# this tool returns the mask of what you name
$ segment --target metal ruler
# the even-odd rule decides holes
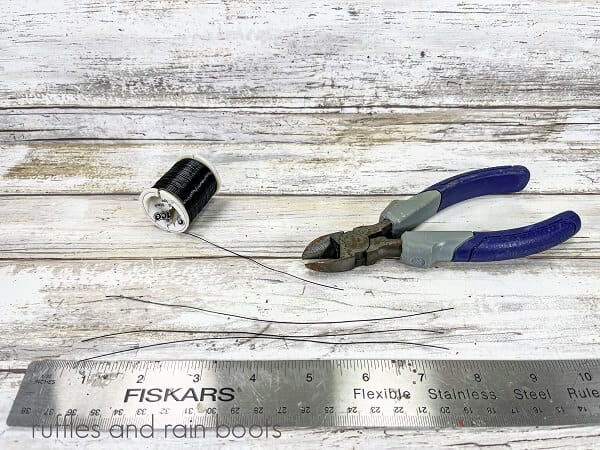
[[[267,427],[379,427],[417,428],[546,425],[600,424],[600,360],[526,361],[377,360],[201,361],[69,361],[50,360],[33,362],[28,368],[8,419],[8,424],[14,426],[60,425],[72,429],[78,425],[102,430],[117,426],[142,427],[183,432],[207,428],[258,430]]]

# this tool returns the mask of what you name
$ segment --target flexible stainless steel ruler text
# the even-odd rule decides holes
[[[220,426],[222,430],[245,430],[288,427],[401,427],[412,428],[543,425],[600,424],[600,360],[528,361],[351,360],[229,361],[64,361],[51,360],[34,362],[29,366],[8,419],[8,425],[34,427],[51,425],[84,429],[108,429],[115,426],[129,427],[134,431],[143,427],[181,434]]]

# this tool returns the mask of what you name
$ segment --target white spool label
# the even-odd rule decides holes
[[[157,227],[170,232],[183,232],[189,227],[190,221],[187,211],[181,200],[172,194],[163,190],[159,190],[154,188],[150,188],[143,191],[140,197],[141,201],[148,216]]]

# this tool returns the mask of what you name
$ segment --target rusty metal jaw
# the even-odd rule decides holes
[[[357,227],[348,232],[337,232],[322,236],[309,243],[302,256],[303,259],[321,259],[305,264],[309,269],[325,272],[340,272],[350,270],[357,266],[373,264],[380,259],[388,257],[399,257],[401,253],[401,238],[390,238],[392,231],[392,222],[385,219],[373,225]]]

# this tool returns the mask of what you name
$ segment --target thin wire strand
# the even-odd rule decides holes
[[[217,248],[227,252],[241,258],[252,262],[263,268],[294,278],[301,281],[327,288],[343,291],[344,289],[339,287],[316,282],[298,276],[269,266],[254,259],[248,256],[241,254],[217,244],[212,242],[201,236],[195,233],[186,230],[183,234],[187,234],[191,236],[201,240]]]
[[[117,332],[96,336],[89,338],[83,339],[82,342],[87,342],[95,340],[123,335],[141,333],[171,333],[194,334],[219,334],[228,335],[247,334],[252,337],[255,336],[262,336],[288,338],[309,338],[332,337],[377,334],[383,334],[399,332],[419,332],[435,334],[444,334],[444,332],[437,330],[413,328],[401,328],[399,329],[393,329],[375,330],[352,332],[344,332],[333,334],[291,335],[284,335],[245,331],[221,331],[199,330],[183,330],[161,329],[142,329]]]
[[[265,319],[229,313],[198,307],[187,305],[182,305],[158,302],[139,298],[121,295],[109,295],[105,298],[115,298],[126,299],[143,303],[171,307],[189,309],[206,313],[247,320],[258,322],[274,324],[303,325],[328,325],[337,324],[358,323],[373,322],[391,320],[413,317],[447,311],[455,309],[452,307],[402,315],[365,319],[359,319],[335,321],[316,321],[312,322],[292,321],[282,321]]]
[[[398,341],[352,341],[348,342],[344,341],[324,341],[312,339],[276,337],[262,336],[256,336],[255,339],[279,340],[288,341],[305,342],[329,345],[351,345],[386,344],[405,345],[432,348],[444,350],[449,350],[449,348],[431,344],[425,344],[412,342]],[[115,351],[87,358],[78,361],[81,362],[128,352],[138,350],[167,345],[190,342],[236,339],[241,339],[249,337],[247,336],[225,336],[223,337],[197,338],[176,340],[144,345]]]

